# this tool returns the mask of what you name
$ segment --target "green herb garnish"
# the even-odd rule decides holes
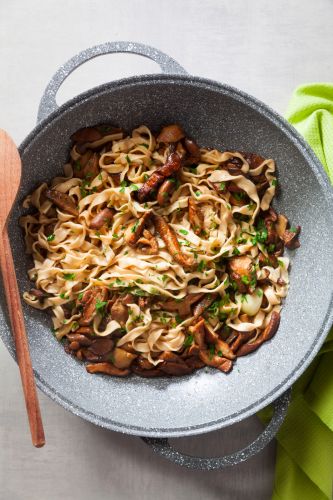
[[[55,234],[50,234],[52,235],[47,236],[47,241],[53,241],[55,238]]]
[[[184,235],[188,235],[188,231],[183,229],[179,229],[179,233],[183,234]]]
[[[63,278],[66,280],[74,280],[76,275],[73,273],[63,273]]]
[[[194,340],[194,339],[193,335],[188,335],[185,340],[183,346],[185,348],[186,348],[192,345]]]

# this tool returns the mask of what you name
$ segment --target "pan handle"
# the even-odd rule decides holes
[[[56,102],[56,95],[60,87],[66,78],[78,67],[84,63],[98,56],[114,53],[130,53],[144,56],[154,61],[160,66],[162,73],[169,74],[179,74],[184,75],[188,74],[185,69],[172,58],[163,52],[153,47],[144,44],[125,41],[109,42],[86,49],[76,55],[70,59],[62,66],[58,70],[53,76],[47,86],[41,99],[38,111],[38,122],[46,118],[53,112],[57,110],[58,106]]]
[[[289,389],[273,402],[273,415],[269,423],[262,433],[250,444],[244,448],[231,454],[220,457],[210,458],[195,457],[181,453],[171,446],[168,439],[159,439],[142,437],[141,439],[152,448],[155,453],[178,465],[191,469],[200,470],[215,470],[238,464],[245,461],[262,450],[274,437],[283,422],[287,412],[291,395],[291,389]]]

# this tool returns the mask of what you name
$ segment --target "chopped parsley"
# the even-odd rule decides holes
[[[262,297],[263,296],[263,292],[262,289],[258,288],[256,291],[256,295],[259,297]]]
[[[206,262],[202,260],[201,260],[198,265],[197,268],[198,272],[203,272],[206,267]]]
[[[47,236],[47,241],[53,241],[55,238],[55,234],[50,234],[52,235]]]
[[[201,192],[200,191],[196,191],[195,194],[198,198],[201,194]]]
[[[63,278],[66,280],[74,280],[76,275],[73,273],[63,273]]]
[[[147,150],[149,147],[146,143],[142,143],[138,145],[145,147]]]
[[[68,297],[68,295],[67,297],[65,293],[61,293],[60,296],[61,299],[67,299]]]
[[[241,277],[241,281],[245,284],[248,285],[250,282],[250,280],[248,276],[245,275]]]
[[[267,229],[263,220],[264,219],[259,219],[258,223],[257,224],[255,236],[251,239],[252,244],[255,245],[258,243],[265,243],[267,239],[268,235]]]
[[[83,292],[80,292],[78,295],[78,300],[81,301],[83,297]]]
[[[183,234],[184,235],[188,235],[188,231],[183,229],[179,229],[179,233]]]
[[[298,232],[298,230],[295,226],[291,226],[289,230],[289,232],[296,233]]]
[[[283,268],[284,266],[284,262],[283,261],[278,259],[278,262],[279,266]]]
[[[223,353],[220,349],[217,353],[219,357],[223,357]]]
[[[215,347],[214,345],[210,345],[209,348],[209,359],[211,360],[215,354]]]
[[[240,252],[237,247],[234,247],[233,251],[232,252],[233,255],[240,255]]]
[[[246,294],[242,294],[241,297],[241,301],[242,303],[247,302],[248,302],[247,297],[247,295]]]
[[[102,181],[102,175],[103,174],[99,173],[98,178],[98,180]]]
[[[194,339],[193,335],[188,335],[185,340],[183,346],[185,348],[186,348],[192,345],[194,340]]]
[[[121,187],[120,192],[123,193],[125,192],[125,187],[127,187],[127,183],[126,180],[122,180],[124,181],[121,181],[120,185]]]
[[[126,159],[129,164],[131,163],[131,160],[128,155],[126,155]]]
[[[119,239],[119,235],[116,233],[115,232],[112,236],[113,239]]]
[[[277,181],[278,183],[277,179],[273,179],[272,182],[272,184],[271,185],[275,187],[276,185],[277,187]]]
[[[182,320],[179,314],[176,314],[175,319],[177,324],[179,324],[183,321]]]
[[[139,220],[137,220],[134,224],[132,228],[131,227],[131,232],[134,233],[136,232],[139,222]]]
[[[139,189],[139,187],[135,184],[131,184],[130,187],[131,190],[134,191],[138,191]]]
[[[107,301],[100,301],[99,298],[96,302],[95,307],[96,311],[101,314],[104,314],[105,310],[105,306],[107,305]]]
[[[221,182],[219,186],[220,190],[223,191],[225,190],[226,184],[225,182]]]

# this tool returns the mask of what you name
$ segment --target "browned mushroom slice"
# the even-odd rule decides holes
[[[187,138],[185,138],[184,143],[184,145],[187,151],[188,155],[188,156],[185,160],[185,164],[187,164],[198,163],[200,160],[201,154],[199,146],[198,146],[194,140]]]
[[[180,300],[175,300],[173,299],[167,300],[161,304],[162,309],[166,311],[173,312],[177,312],[181,317],[187,316],[191,314],[191,306],[203,297],[204,293],[198,293],[194,294],[190,294],[186,296]]]
[[[181,165],[181,158],[177,153],[173,152],[167,157],[166,163],[162,166],[156,169],[149,178],[138,191],[138,199],[140,203],[145,201],[153,194],[157,192],[158,186],[162,183],[164,179],[173,175],[180,169]]]
[[[192,345],[191,345],[187,348],[184,351],[181,355],[181,357],[185,359],[189,357],[197,357],[199,354],[199,350],[200,350],[198,345],[193,343]]]
[[[148,359],[144,358],[140,355],[139,355],[134,364],[143,370],[153,370],[155,367]]]
[[[108,225],[113,218],[114,212],[112,209],[108,208],[104,208],[104,209],[100,211],[97,215],[94,216],[89,225],[90,229],[98,230],[99,229],[105,225]]]
[[[208,307],[215,301],[218,296],[219,295],[212,293],[214,294],[205,294],[205,296],[194,306],[193,311],[193,315],[195,318],[201,316]]]
[[[166,179],[160,187],[158,191],[157,198],[157,200],[160,206],[164,206],[167,204],[172,193],[175,189],[176,185],[176,183],[174,179]]]
[[[209,344],[215,344],[218,340],[219,339],[218,334],[211,328],[207,326],[209,325],[205,325],[205,341]]]
[[[154,214],[154,220],[155,226],[157,230],[164,242],[170,254],[174,260],[184,267],[192,267],[194,263],[194,258],[191,256],[185,255],[182,251],[175,232],[171,226],[166,222],[164,218],[158,215]]]
[[[301,230],[301,226],[297,226],[297,227],[285,230],[282,236],[282,239],[285,245],[288,249],[295,249],[300,247],[300,243],[298,239]]]
[[[271,254],[269,254],[266,256],[262,253],[260,251],[258,262],[259,260],[259,265],[260,267],[267,266],[271,266],[275,268],[279,267],[278,266],[278,260],[276,256]],[[265,279],[261,280],[258,280],[259,285],[260,284],[264,284],[265,283]]]
[[[101,356],[110,352],[113,347],[114,343],[112,339],[108,337],[104,337],[102,338],[98,338],[93,340],[89,348],[90,351],[97,355],[101,355]]]
[[[92,327],[88,326],[80,326],[75,332],[75,334],[90,335],[94,335],[94,333]]]
[[[50,200],[59,208],[71,214],[72,215],[77,216],[78,214],[78,210],[74,202],[70,197],[70,196],[55,189],[51,189],[46,191],[46,197]]]
[[[202,232],[204,223],[204,219],[202,211],[200,209],[193,198],[189,198],[188,203],[189,220],[192,228],[195,234],[199,235]]]
[[[189,327],[189,332],[193,335],[195,343],[198,345],[200,350],[205,349],[206,349],[205,336],[205,322],[203,318],[199,318],[199,319],[195,325]]]
[[[157,255],[158,253],[158,243],[156,239],[149,230],[145,229],[144,229],[143,233],[143,237],[140,237],[137,242],[138,247],[140,251],[146,254],[151,255]]]
[[[179,141],[186,136],[180,125],[176,124],[172,124],[167,126],[163,127],[157,138],[157,142],[172,143],[178,142]]]
[[[279,326],[280,320],[280,315],[277,311],[273,311],[269,323],[263,331],[257,338],[254,342],[244,344],[239,348],[237,352],[237,356],[242,356],[246,355],[255,350],[266,341],[272,338],[276,333]]]
[[[49,297],[50,294],[42,290],[34,288],[29,291],[29,294],[39,299],[41,299]]]
[[[255,279],[255,275],[253,271],[252,259],[245,255],[234,257],[228,260],[228,267],[230,274],[231,279],[235,281],[237,285],[237,290],[241,293],[247,293],[252,287],[253,282]]]
[[[199,369],[204,367],[205,365],[205,363],[199,358],[195,356],[185,359],[185,363],[193,370]]]
[[[201,350],[199,354],[200,359],[208,366],[210,366],[219,369],[220,371],[227,372],[231,370],[232,366],[232,361],[226,358],[224,358],[215,354],[213,354],[207,350]]]
[[[218,354],[218,355],[222,355],[224,357],[232,360],[236,357],[231,347],[224,341],[220,339],[218,339],[215,344],[215,348]]]
[[[92,322],[94,318],[97,313],[96,305],[100,304],[106,301],[108,293],[108,289],[105,287],[96,287],[90,289],[85,292],[80,302],[83,308],[82,316],[79,321],[80,326],[89,326]]]
[[[164,361],[158,365],[159,369],[164,373],[175,376],[180,376],[188,374],[192,372],[192,370],[185,362],[181,357],[173,353],[169,352],[165,352],[158,358]]]
[[[255,330],[251,332],[236,332],[237,334],[237,336],[233,343],[231,344],[231,348],[234,353],[246,342],[248,341],[255,336]]]
[[[91,345],[92,341],[91,339],[84,335],[80,333],[71,333],[67,334],[67,338],[68,338],[70,342],[78,342],[79,345],[82,346],[86,347]]]
[[[71,136],[71,140],[76,143],[81,144],[92,142],[94,142],[101,139],[103,135],[97,128],[91,127],[85,127],[87,128],[82,128],[77,131]]]
[[[129,294],[124,295],[126,296],[122,296],[117,299],[112,305],[110,310],[112,319],[116,321],[123,327],[125,324],[129,316],[129,311],[127,305],[135,302],[133,295]]]
[[[145,227],[149,220],[150,220],[152,213],[151,211],[148,211],[143,214],[141,218],[137,219],[138,220],[127,228],[125,235],[125,239],[128,245],[133,246],[135,246],[142,235]]]
[[[265,160],[263,157],[257,154],[253,153],[245,152],[241,152],[242,156],[246,159],[249,165],[250,169],[254,169],[261,165]]]
[[[121,348],[116,347],[112,353],[113,358],[112,359],[113,363],[116,367],[121,369],[128,368],[137,356],[137,354],[134,354],[127,351]]]
[[[285,231],[286,231],[288,223],[289,222],[286,216],[282,214],[278,214],[277,218],[276,229],[277,233],[280,238],[282,238]]]
[[[98,363],[86,365],[86,370],[90,373],[102,373],[113,376],[126,376],[131,372],[127,369],[120,369],[111,364],[106,362],[101,362],[103,363]]]
[[[139,376],[146,378],[151,378],[156,377],[163,376],[163,372],[162,372],[157,368],[149,369],[144,369],[139,366],[132,364],[131,367],[132,372]]]

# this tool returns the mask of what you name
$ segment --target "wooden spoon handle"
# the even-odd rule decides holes
[[[33,445],[37,447],[42,447],[45,443],[45,439],[38,398],[35,383],[31,360],[21,304],[20,296],[15,273],[15,269],[9,239],[6,226],[2,232],[0,239],[0,264],[9,315],[16,348],[16,354],[21,376],[22,383],[26,406],[29,422]]]

